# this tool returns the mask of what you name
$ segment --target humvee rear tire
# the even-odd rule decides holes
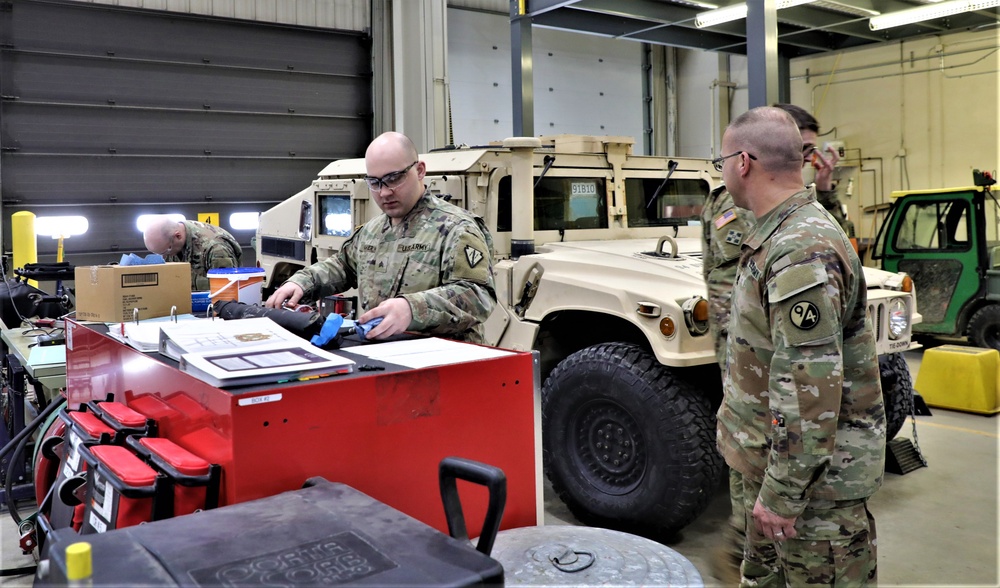
[[[631,343],[602,343],[579,351],[562,360],[547,378],[542,391],[542,427],[544,466],[555,491],[582,523],[653,537],[669,537],[701,515],[718,486],[724,463],[715,446],[715,416],[707,398],[656,361],[650,353]]]
[[[1000,304],[991,304],[976,311],[970,319],[967,330],[967,335],[971,343],[975,346],[1000,350]]]
[[[913,405],[913,391],[911,375],[908,366],[902,353],[896,353],[879,357],[879,365],[883,399],[886,413],[887,442],[893,439],[899,432],[911,413]]]

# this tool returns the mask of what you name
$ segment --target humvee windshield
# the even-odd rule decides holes
[[[687,225],[691,222],[700,221],[702,209],[710,190],[709,183],[700,179],[671,179],[656,198],[655,201],[651,201],[662,181],[660,178],[627,178],[625,182],[626,200],[629,226],[636,227],[671,226]]]
[[[547,176],[538,181],[534,191],[535,230],[583,229],[608,228],[607,189],[605,178],[585,177],[555,177]],[[710,187],[706,181],[698,179],[671,179],[653,202],[649,202],[663,180],[659,178],[629,178],[625,182],[629,227],[645,227],[686,225],[693,221],[699,221],[703,204],[709,193]],[[500,179],[498,187],[498,209],[497,232],[511,231],[511,178],[507,176]]]

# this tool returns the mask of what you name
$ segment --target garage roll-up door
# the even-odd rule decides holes
[[[282,25],[82,3],[44,0],[0,1],[0,187],[3,204],[3,243],[5,254],[11,250],[10,221],[12,213],[26,209],[40,216],[84,215],[91,224],[87,234],[65,241],[66,260],[76,264],[105,263],[126,252],[145,253],[135,220],[140,214],[180,213],[193,220],[201,213],[217,214],[221,224],[247,248],[254,231],[235,229],[227,224],[231,212],[260,212],[307,186],[321,168],[334,159],[362,156],[371,136],[371,74],[370,39],[362,33]],[[39,261],[54,260],[56,242],[39,238]]]

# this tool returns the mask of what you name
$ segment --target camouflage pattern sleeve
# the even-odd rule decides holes
[[[401,295],[409,302],[413,316],[410,329],[437,334],[452,335],[459,333],[467,333],[466,340],[482,344],[482,323],[488,318],[496,302],[492,253],[488,239],[478,225],[468,222],[457,223],[446,237],[442,251],[440,285],[436,287]]]
[[[789,257],[778,260],[774,265],[781,268],[766,282],[766,300],[775,350],[771,358],[768,406],[770,412],[772,441],[760,497],[765,506],[780,516],[796,517],[802,513],[809,499],[808,488],[814,480],[822,478],[829,467],[834,453],[843,384],[843,368],[841,326],[841,294],[847,291],[840,260],[831,255],[819,255],[796,261]]]
[[[359,236],[367,227],[367,225],[356,229],[352,235],[335,254],[295,273],[287,282],[295,283],[303,289],[302,301],[314,301],[326,296],[340,293],[357,286],[356,259],[356,248]]]
[[[817,200],[834,218],[849,237],[854,237],[854,223],[847,218],[844,212],[839,197],[836,187],[831,190],[815,190]]]
[[[753,215],[747,210],[736,207],[730,194],[721,186],[713,190],[706,202],[702,215],[703,245],[703,272],[708,293],[710,330],[715,344],[717,362],[724,367],[730,314],[731,299],[743,240],[754,225]]]
[[[210,283],[206,273],[211,269],[239,267],[242,252],[239,244],[232,235],[220,227],[196,221],[183,221],[186,232],[185,244],[177,256],[173,256],[167,261],[186,261],[191,264],[192,280],[192,291],[210,291]]]

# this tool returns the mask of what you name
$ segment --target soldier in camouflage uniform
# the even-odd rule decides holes
[[[369,332],[368,339],[385,338],[405,330],[420,331],[476,343],[485,342],[483,324],[496,303],[491,238],[484,222],[467,211],[444,201],[425,191],[422,181],[426,170],[409,139],[398,133],[385,133],[374,140],[366,153],[367,180],[373,198],[384,213],[357,229],[336,254],[296,273],[265,302],[268,307],[276,308],[286,303],[295,304],[305,296],[311,300],[357,287],[360,307],[367,311],[358,318],[363,323],[382,316],[384,321]]]
[[[702,217],[703,245],[703,273],[706,283],[710,308],[709,323],[715,346],[717,360],[724,373],[731,300],[742,243],[754,224],[753,216],[748,210],[734,206],[731,194],[722,185],[712,191],[703,208]],[[835,218],[849,236],[853,235],[853,223],[846,218],[832,182],[833,171],[840,156],[832,149],[825,155],[819,152],[816,145],[819,127],[818,121],[803,108],[790,104],[774,104],[791,115],[799,129],[803,142],[802,148],[803,166],[811,164],[816,171],[814,177],[817,199]],[[713,557],[713,572],[719,579],[727,579],[737,576],[745,539],[743,532],[741,484],[736,473],[731,472],[730,483],[733,516],[719,547]],[[717,171],[722,171],[722,161],[716,163]]]
[[[780,109],[765,107],[751,110],[733,121],[723,137],[723,177],[736,205],[753,211],[757,224],[744,241],[733,297],[723,401],[718,414],[718,447],[741,484],[746,535],[741,584],[745,586],[863,585],[876,582],[875,524],[866,502],[882,483],[885,449],[885,421],[873,335],[866,313],[866,287],[860,261],[835,219],[802,186],[799,170],[801,138],[792,119]]]
[[[242,253],[240,245],[232,235],[222,228],[209,224],[196,221],[176,221],[166,216],[155,218],[148,223],[144,235],[144,241],[148,250],[162,255],[167,262],[188,262],[191,267],[191,291],[208,291],[210,287],[207,273],[209,269],[239,267]]]

